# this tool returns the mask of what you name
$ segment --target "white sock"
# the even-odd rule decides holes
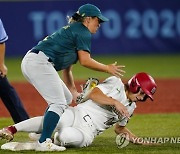
[[[41,132],[42,130],[43,116],[37,116],[39,117],[34,117],[18,123],[14,125],[16,128],[18,132]]]

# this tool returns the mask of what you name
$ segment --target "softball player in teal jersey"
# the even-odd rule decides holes
[[[43,129],[42,134],[36,148],[37,151],[62,151],[66,148],[54,145],[49,138],[50,138],[61,116],[68,104],[72,103],[72,99],[76,100],[76,99],[79,94],[76,89],[72,73],[72,65],[76,63],[79,59],[80,64],[83,66],[97,71],[106,72],[112,75],[121,76],[124,72],[122,69],[124,66],[113,64],[105,65],[96,61],[90,57],[91,45],[91,34],[96,33],[102,22],[108,21],[108,19],[102,15],[100,10],[95,6],[91,4],[86,4],[81,6],[77,12],[69,19],[69,23],[67,26],[63,27],[51,35],[47,37],[41,41],[26,54],[22,61],[22,66],[21,64],[22,71],[25,77],[37,90],[45,100],[48,104],[48,108],[45,114],[43,124]],[[125,116],[129,116],[126,108],[121,104],[115,107]],[[64,82],[62,81],[57,72],[57,71],[63,70],[63,74]]]

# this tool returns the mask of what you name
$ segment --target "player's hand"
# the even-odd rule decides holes
[[[76,101],[77,97],[80,96],[80,95],[81,94],[76,91],[71,91],[73,97],[73,101],[77,102]]]
[[[115,103],[115,108],[119,111],[121,115],[128,118],[129,120],[130,118],[130,117],[129,113],[127,109],[122,103],[118,102]]]
[[[7,74],[7,70],[8,70],[6,66],[3,64],[1,65],[0,66],[0,75],[1,77],[5,77]]]
[[[117,62],[115,62],[115,63],[107,65],[107,73],[111,74],[117,77],[119,77],[124,76],[122,75],[126,72],[123,70],[122,69],[126,66],[122,65],[117,65]]]

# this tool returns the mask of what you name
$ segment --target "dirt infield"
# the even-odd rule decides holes
[[[163,80],[156,80],[157,82],[158,88],[156,93],[154,96],[155,101],[151,102],[149,99],[146,103],[138,103],[137,106],[135,113],[167,113],[180,112],[180,79],[176,79],[170,80],[165,79]],[[46,107],[46,103],[41,97],[35,89],[28,83],[12,83],[13,87],[14,86],[23,102],[26,109],[30,116],[35,116],[42,115],[44,112]],[[7,110],[4,106],[2,102],[0,100],[0,117],[8,117],[10,116]],[[80,88],[79,84],[83,82],[76,82],[77,88]]]

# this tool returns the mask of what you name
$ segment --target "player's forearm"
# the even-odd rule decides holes
[[[99,71],[104,72],[108,72],[109,67],[108,66],[108,65],[103,64],[96,61],[97,60],[92,59],[89,53],[85,51],[81,50],[79,51],[78,52],[78,58],[81,65],[88,68]]]
[[[64,81],[66,85],[70,91],[73,97],[74,102],[75,101],[79,95],[79,93],[78,93],[75,85],[74,80],[71,69],[73,68],[71,67],[68,68],[64,70],[63,71],[63,75]],[[70,103],[72,102],[67,102]]]
[[[72,71],[72,66],[64,70],[63,71],[63,79],[66,85],[71,92],[71,90],[74,91],[74,90],[77,91],[75,86],[74,79],[72,73],[71,69]]]
[[[108,72],[108,65],[103,64],[98,62],[95,60],[91,58],[89,59],[88,59],[80,64],[83,66],[97,71],[105,72]]]
[[[89,99],[90,99],[99,104],[104,105],[115,105],[115,103],[120,103],[118,101],[105,95],[100,89],[96,87],[96,89],[95,87],[91,93],[90,92]]]
[[[4,61],[5,53],[5,43],[1,44],[0,45],[0,64],[1,66],[4,65]]]

